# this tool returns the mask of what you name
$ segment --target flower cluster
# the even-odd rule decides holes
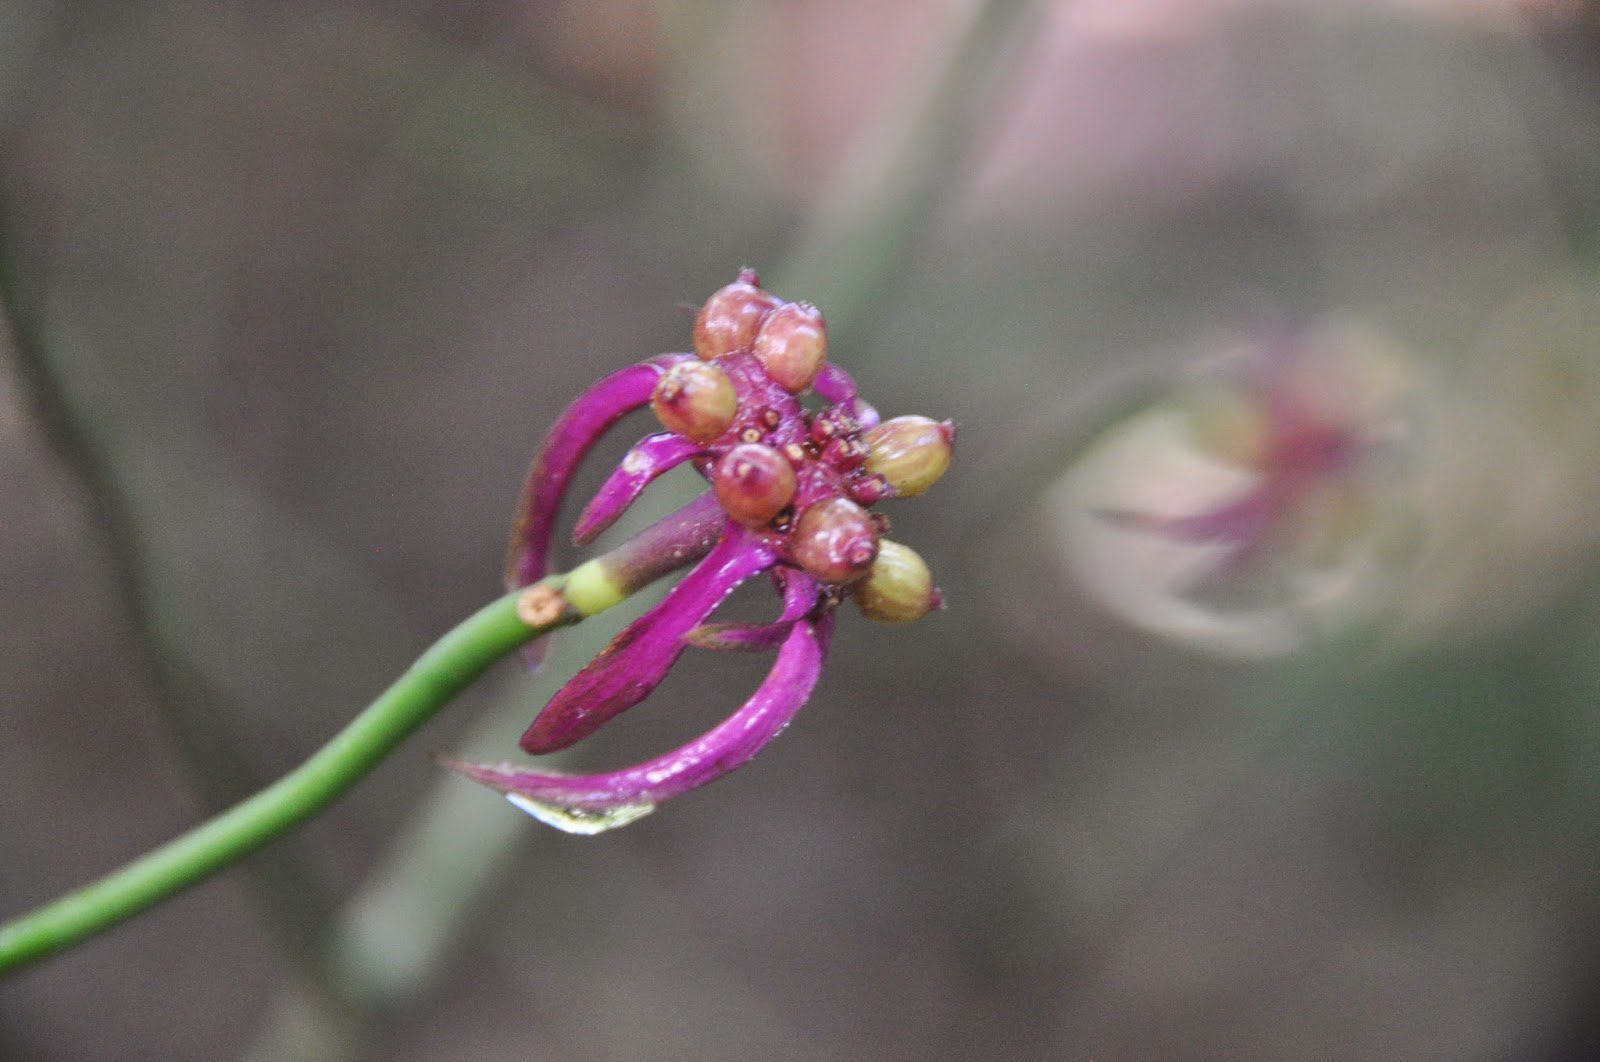
[[[521,738],[523,750],[537,755],[567,748],[649,696],[688,645],[715,650],[778,650],[772,670],[753,696],[728,720],[693,742],[632,768],[592,775],[532,771],[508,765],[450,764],[542,820],[574,832],[598,832],[646,814],[662,801],[698,787],[745,763],[785,728],[814,688],[841,601],[851,597],[869,618],[892,624],[914,620],[941,605],[927,566],[913,550],[884,538],[889,521],[870,509],[884,498],[920,495],[946,471],[952,457],[953,425],[913,415],[881,421],[845,371],[827,360],[826,326],[814,305],[778,300],[747,270],[707,300],[694,321],[694,354],[667,354],[614,373],[572,404],[555,425],[533,463],[507,561],[511,587],[550,587],[548,601],[579,616],[599,612],[664,572],[698,559],[699,563],[659,604],[627,628],[557,693]],[[614,523],[656,477],[688,463],[710,482],[710,491],[628,544],[553,581],[547,578],[548,555],[558,511],[575,469],[595,442],[625,415],[648,404],[666,431],[645,437],[628,452],[577,519],[573,539],[584,545]],[[712,612],[739,584],[767,572],[782,602],[779,618],[766,624],[710,624]],[[800,400],[813,389],[824,405],[812,412]]]

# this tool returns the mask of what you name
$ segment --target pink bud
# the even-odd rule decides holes
[[[851,496],[855,501],[864,506],[871,506],[889,496],[893,492],[882,475],[871,474],[854,478],[850,481],[848,489]]]
[[[810,303],[785,303],[772,312],[762,325],[754,343],[754,353],[772,379],[787,391],[798,394],[808,389],[820,371],[827,355],[825,323],[820,312]]]
[[[838,438],[828,443],[824,448],[821,455],[822,460],[843,472],[848,472],[857,469],[866,461],[869,452],[867,446],[858,438]]]
[[[709,360],[737,351],[749,349],[755,341],[763,320],[780,305],[780,299],[758,288],[756,273],[745,269],[736,281],[720,289],[707,299],[697,316],[694,328],[694,349],[701,358]]]
[[[728,376],[715,366],[705,362],[685,361],[673,366],[658,381],[651,400],[654,412],[665,427],[696,442],[707,442],[723,434],[732,423],[738,408],[737,394]]]
[[[733,520],[750,527],[760,527],[769,523],[784,510],[794,496],[797,482],[795,471],[787,459],[778,451],[766,445],[748,443],[733,447],[718,463],[712,478],[712,484],[719,502]]]
[[[841,498],[832,498],[812,504],[799,516],[789,548],[794,562],[819,581],[838,584],[852,581],[866,574],[878,552],[878,535],[869,514],[854,502]]]

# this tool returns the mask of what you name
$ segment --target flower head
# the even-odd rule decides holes
[[[1426,415],[1415,360],[1386,336],[1347,318],[1299,322],[1271,318],[1253,327],[1222,356],[1194,366],[1175,384],[1097,432],[1042,499],[1058,547],[1077,584],[1113,612],[1142,627],[1213,651],[1257,657],[1281,654],[1372,614],[1394,587],[1398,564],[1415,536],[1408,498],[1418,487],[1413,455]]]
[[[871,508],[885,498],[924,492],[949,467],[954,426],[915,416],[886,421],[858,397],[849,373],[827,361],[826,325],[819,310],[807,303],[786,303],[760,288],[755,272],[748,270],[708,299],[695,319],[694,354],[661,355],[608,376],[570,406],[552,429],[533,462],[507,560],[507,580],[513,588],[545,581],[555,519],[574,472],[595,441],[626,415],[649,404],[666,431],[645,437],[627,453],[577,519],[573,538],[584,545],[614,523],[657,476],[688,463],[710,482],[710,491],[611,554],[582,565],[559,582],[566,606],[583,615],[599,611],[668,570],[698,560],[696,568],[562,688],[528,728],[520,743],[532,755],[565,749],[648,697],[686,648],[757,651],[777,649],[775,664],[756,692],[728,720],[689,744],[633,767],[589,776],[529,770],[510,765],[450,764],[542,820],[573,832],[596,832],[623,824],[742,765],[781,732],[802,706],[817,681],[840,602],[851,597],[870,619],[902,623],[942,606],[926,566],[910,548],[883,539],[889,522]],[[766,573],[782,601],[775,621],[756,625],[710,623],[711,615],[736,586]],[[809,411],[800,398],[814,389],[823,406]]]

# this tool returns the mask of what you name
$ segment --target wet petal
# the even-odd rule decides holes
[[[764,624],[704,624],[690,631],[686,636],[687,642],[699,648],[730,651],[761,651],[776,648],[784,641],[794,623],[811,613],[817,605],[820,586],[814,579],[802,572],[792,569],[779,569],[779,576],[783,583],[784,605],[779,620]]]
[[[606,377],[568,407],[546,437],[530,468],[519,510],[519,516],[509,544],[506,565],[506,581],[509,588],[529,585],[548,574],[548,552],[554,524],[574,470],[597,440],[622,417],[648,403],[661,372],[690,355],[664,355],[627,368]]]
[[[664,801],[704,785],[743,765],[782,732],[809,697],[820,672],[832,617],[831,612],[815,623],[794,624],[763,684],[738,711],[703,736],[664,755],[622,770],[588,775],[575,775],[451,761],[447,765],[475,781],[504,792],[513,803],[544,821],[575,832],[594,832],[637,819]]]
[[[579,545],[588,543],[613,524],[655,478],[703,452],[700,445],[674,433],[660,433],[647,437],[629,451],[598,491],[579,518],[573,534],[573,541]]]
[[[556,694],[525,733],[520,743],[524,750],[537,755],[562,749],[589,735],[612,718],[643,700],[662,680],[685,648],[684,635],[703,622],[737,585],[775,564],[774,552],[731,523],[723,539],[702,562],[671,591],[661,603],[624,629],[600,655],[583,668]]]

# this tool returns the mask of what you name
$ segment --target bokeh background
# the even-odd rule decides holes
[[[523,467],[546,425],[581,386],[636,357],[687,345],[690,306],[750,263],[773,289],[828,313],[834,352],[883,410],[955,417],[962,429],[956,467],[930,495],[895,507],[896,534],[930,559],[951,608],[906,630],[846,617],[817,695],[789,733],[745,772],[595,840],[554,833],[434,765],[441,752],[504,754],[558,680],[605,643],[600,622],[566,634],[539,677],[505,665],[309,828],[213,882],[0,987],[0,1057],[7,1059],[1587,1059],[1600,1057],[1600,521],[1600,21],[1586,4],[1553,0],[1200,0],[366,3],[7,0],[0,8],[0,177],[6,366],[0,405],[0,911],[19,912],[120,863],[299,762],[443,628],[491,596]],[[1111,510],[1192,515],[1252,478],[1224,460],[1260,396],[1238,382],[1262,351],[1309,370],[1284,385],[1351,432],[1361,458],[1278,498],[1270,528],[1232,561]],[[570,755],[569,765],[620,764],[691,736],[739,703],[763,664],[689,657],[651,703]]]

